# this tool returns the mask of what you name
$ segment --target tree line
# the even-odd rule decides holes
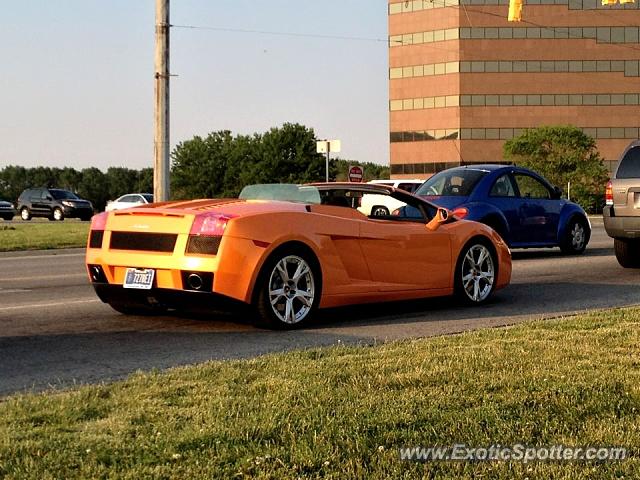
[[[273,128],[264,134],[234,135],[229,131],[212,132],[203,138],[198,136],[178,144],[172,153],[171,180],[171,198],[182,199],[218,197],[235,197],[245,185],[257,183],[301,183],[325,181],[325,156],[316,152],[316,138],[313,130],[298,124],[285,124],[279,128]],[[73,168],[38,167],[30,168],[10,165],[0,170],[0,199],[15,202],[24,189],[34,187],[54,187],[70,190],[91,201],[98,210],[103,210],[107,201],[131,192],[153,192],[153,168],[138,170],[120,167],[109,167],[106,172],[94,167],[77,170]],[[332,159],[330,163],[330,181],[346,181],[349,165],[357,163],[342,159]],[[389,167],[367,162],[358,164],[364,168],[365,180],[379,178],[389,178]]]

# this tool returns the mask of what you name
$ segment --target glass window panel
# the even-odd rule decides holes
[[[446,107],[455,107],[459,106],[460,99],[459,96],[455,95],[456,96],[446,96],[445,99]]]
[[[615,72],[623,72],[625,68],[625,62],[621,60],[614,60],[610,62],[610,71]]]
[[[423,9],[424,9],[424,3],[426,3],[422,0],[413,0],[412,10],[415,11],[419,11]]]
[[[638,28],[636,27],[625,27],[625,32],[624,41],[627,43],[638,43],[639,40],[638,35]]]
[[[457,73],[460,71],[460,67],[459,62],[447,62],[445,65],[445,73],[449,74],[452,73]]]
[[[537,61],[527,61],[527,72],[540,72],[541,68],[541,62]]]
[[[460,72],[463,73],[467,73],[471,71],[471,62],[463,61],[464,62],[460,62]]]
[[[444,41],[445,39],[445,34],[444,30],[437,30],[433,32],[433,41],[435,42]]]
[[[573,27],[569,29],[569,37],[571,38],[578,39],[583,37],[583,32],[581,27]]]
[[[637,94],[625,94],[625,104],[628,105],[637,105],[639,102],[639,95]]]
[[[568,72],[569,70],[569,62],[567,61],[556,61],[555,64],[555,71],[558,72]]]
[[[611,65],[610,66],[610,61],[602,61],[600,60],[596,62],[596,68],[598,72],[606,72],[610,71]]]
[[[455,40],[459,38],[459,29],[448,29],[443,33],[445,34],[444,39],[447,40]]]
[[[427,76],[433,76],[435,71],[434,66],[433,64],[427,64],[429,65],[424,65],[424,75]]]
[[[413,108],[416,109],[423,109],[424,107],[424,98],[415,98],[414,101]]]
[[[460,98],[460,105],[463,106],[471,106],[471,95],[461,95]]]
[[[485,138],[485,129],[477,128],[473,128],[471,133],[472,135],[472,139],[480,140],[484,140]]]
[[[471,38],[476,39],[480,39],[484,38],[484,28],[480,28],[474,27],[475,28],[471,28]]]
[[[527,103],[527,95],[513,95],[513,105],[520,106],[526,105]]]
[[[632,139],[638,138],[638,128],[630,127],[628,127],[623,130],[625,130],[624,134],[624,138],[634,138]]]
[[[472,72],[477,73],[483,73],[484,71],[484,62],[480,61],[476,61],[472,62]]]
[[[540,37],[544,39],[551,39],[555,38],[555,32],[553,28],[541,28],[541,33]]]
[[[485,29],[485,38],[490,39],[495,39],[499,38],[498,32],[498,28],[496,27],[488,27],[486,28]]]
[[[403,78],[408,78],[413,77],[413,67],[411,66],[407,67],[403,67],[403,72],[402,74]]]
[[[564,27],[554,27],[555,33],[555,38],[560,39],[564,39],[569,38],[568,35],[568,28]]]
[[[486,62],[485,63],[485,72],[490,73],[499,71],[499,63],[496,61],[488,61]]]
[[[498,106],[499,104],[499,95],[486,95],[485,98],[485,102],[486,106]]]
[[[597,133],[596,128],[584,128],[582,129],[585,134],[593,138],[597,138]]]
[[[472,106],[484,106],[485,104],[485,96],[483,95],[472,95]]]
[[[402,72],[403,72],[403,68],[399,67],[400,68],[391,68],[390,71],[390,79],[398,79],[403,77]]]
[[[522,128],[514,128],[513,131],[513,137],[517,137],[523,134],[526,129]]]
[[[583,27],[583,31],[582,32],[583,38],[594,39],[598,38],[597,37],[597,28],[595,27]]]
[[[390,142],[392,143],[401,142],[402,140],[402,132],[390,132]]]
[[[574,95],[569,95],[569,104],[572,105],[581,105],[582,103],[582,95],[572,94]]]
[[[461,28],[459,34],[461,39],[470,39],[471,37],[471,32],[469,28]]]
[[[638,76],[639,74],[639,65],[638,61],[633,60],[635,61],[625,61],[625,76]]]
[[[543,72],[554,72],[555,70],[555,63],[552,61],[544,61],[540,62],[540,71]]]
[[[607,127],[603,127],[601,128],[597,128],[596,131],[596,138],[603,139],[611,138],[611,133],[610,131],[611,129]]]
[[[499,102],[501,106],[512,106],[513,104],[513,96],[511,95],[500,95],[499,98]]]
[[[598,94],[597,97],[596,102],[597,100],[597,105],[610,105],[611,101],[610,95],[606,94]]]
[[[402,100],[391,100],[390,103],[390,110],[393,111],[397,111],[402,110],[403,102]]]
[[[507,140],[513,138],[513,129],[507,128],[501,128],[500,131],[499,135],[501,140]]]
[[[531,27],[526,29],[527,31],[527,38],[532,39],[537,39],[541,37],[541,29],[536,27]]]
[[[526,72],[526,70],[527,66],[525,61],[514,61],[512,62],[513,72]]]
[[[583,68],[582,61],[569,61],[569,67],[568,71],[571,72],[581,72]]]
[[[582,104],[585,105],[596,105],[597,101],[597,96],[592,94],[584,94],[586,95],[582,95]]]
[[[444,108],[446,105],[446,101],[444,96],[439,96],[434,98],[435,108]]]
[[[513,33],[512,38],[517,39],[522,39],[526,38],[526,28],[513,28]]]
[[[418,32],[420,33],[414,33],[413,36],[413,44],[419,44],[424,43],[424,33],[422,32]]]
[[[461,129],[460,130],[460,139],[471,139],[471,129],[465,128]]]
[[[620,139],[625,138],[625,133],[624,128],[616,127],[614,127],[609,130],[611,130],[610,134],[610,138]]]
[[[502,72],[512,72],[513,66],[512,62],[508,61],[500,61],[499,64],[499,71]]]
[[[413,76],[416,77],[420,77],[424,76],[424,67],[423,65],[413,66]]]
[[[595,61],[587,60],[582,62],[582,70],[585,72],[596,72],[597,70],[597,62]]]
[[[565,106],[569,104],[569,95],[564,94],[560,94],[555,96],[555,104],[561,106]]]
[[[443,138],[444,136],[445,138],[445,130],[443,129],[437,129],[439,130],[435,130],[435,139],[438,140]]]
[[[393,3],[389,5],[389,13],[390,15],[397,14],[402,12],[402,2],[400,3]]]
[[[434,65],[434,71],[435,75],[444,75],[445,73],[445,64],[441,63],[438,63]]]
[[[554,95],[541,95],[540,97],[540,101],[541,105],[550,106],[554,105],[555,104],[555,100]]]
[[[539,95],[534,94],[530,95],[527,95],[527,105],[536,106],[540,105],[541,103],[541,96]]]
[[[624,43],[625,41],[625,27],[612,27],[611,30],[611,42],[616,43]]]
[[[427,109],[434,108],[435,103],[433,97],[427,97],[425,98],[424,99],[424,108]]]
[[[402,35],[402,45],[411,45],[413,40],[413,34],[406,34]]]
[[[427,31],[429,32],[424,32],[424,34],[423,38],[425,43],[429,43],[434,42],[434,32],[432,31]]]
[[[412,2],[407,1],[403,1],[405,2],[402,2],[402,11],[403,13],[407,13],[412,11]]]
[[[499,38],[504,39],[509,39],[513,38],[513,33],[512,28],[508,28],[502,27],[500,28],[499,29]]]
[[[597,41],[599,42],[606,43],[610,42],[611,36],[611,31],[610,27],[597,27]]]
[[[495,128],[487,128],[485,132],[486,139],[491,140],[498,140],[499,138],[499,129]]]
[[[520,174],[517,173],[513,176],[515,177],[519,192],[521,197],[528,198],[547,199],[551,199],[551,193],[546,186],[536,179],[528,175]]]

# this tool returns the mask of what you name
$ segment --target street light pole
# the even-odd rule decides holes
[[[155,154],[154,161],[154,198],[156,202],[169,200],[170,195],[169,176],[170,168],[169,145],[169,52],[169,0],[156,0],[155,55],[155,129],[154,150]]]

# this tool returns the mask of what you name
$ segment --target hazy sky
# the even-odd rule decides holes
[[[237,133],[261,132],[285,122],[297,122],[313,128],[319,137],[342,139],[342,157],[388,164],[387,51],[385,40],[387,32],[386,0],[173,0],[171,7],[171,24],[364,38],[368,41],[268,35],[211,30],[171,28],[171,72],[178,76],[171,79],[171,145],[198,135],[224,129]],[[153,75],[155,0],[0,0],[0,165],[90,167],[127,166],[135,169],[153,165]]]

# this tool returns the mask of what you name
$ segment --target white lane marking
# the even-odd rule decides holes
[[[0,278],[0,283],[5,282],[29,281],[34,280],[46,280],[68,278],[77,278],[84,277],[88,279],[88,274],[84,273],[80,273],[66,274],[62,273],[57,275],[42,276],[20,277],[4,278]]]
[[[20,293],[33,291],[29,289],[5,289],[0,287],[0,294],[7,293]]]
[[[18,256],[4,257],[0,257],[0,261],[19,260],[24,260],[37,259],[48,258],[52,259],[64,257],[84,257],[86,253],[82,252],[83,253],[63,254],[36,255],[28,256],[30,255]]]
[[[0,312],[5,311],[24,309],[47,308],[59,306],[65,306],[77,304],[99,303],[101,302],[98,298],[93,300],[84,300],[72,301],[60,302],[41,304],[33,304],[21,305],[6,307],[0,307]]]

